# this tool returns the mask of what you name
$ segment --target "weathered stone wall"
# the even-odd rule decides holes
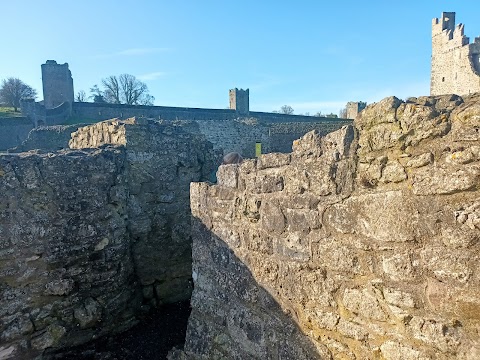
[[[57,125],[55,126],[41,126],[33,129],[28,133],[28,137],[18,146],[9,150],[9,152],[24,152],[36,149],[40,149],[46,151],[51,151],[63,149],[68,149],[68,144],[71,138],[71,134],[78,129],[82,125]]]
[[[352,123],[352,121],[344,119],[334,119],[327,118],[314,122],[294,122],[272,123],[269,126],[268,132],[269,136],[269,148],[263,153],[274,152],[288,153],[292,151],[292,143],[296,140],[312,130],[316,130],[319,135],[323,136],[329,133],[337,130],[344,126]]]
[[[83,117],[100,121],[111,118],[127,119],[133,116],[167,120],[218,120],[233,119],[237,117],[235,110],[223,109],[204,109],[177,107],[133,105],[131,106],[120,104],[86,103],[75,102],[73,106],[73,115],[79,118]]]
[[[442,17],[433,19],[432,26],[432,50],[431,73],[431,95],[437,95],[453,93],[463,95],[480,92],[480,37],[476,38],[473,43],[470,43],[469,38],[464,35],[464,24],[455,25],[455,12],[449,12],[447,13],[442,13]]]
[[[0,156],[0,304],[0,358],[32,359],[45,349],[76,345],[94,337],[133,325],[135,311],[140,304],[139,290],[135,284],[134,269],[127,232],[125,199],[128,193],[124,170],[125,152],[118,150],[84,152],[68,152],[44,155],[21,154]]]
[[[195,282],[185,352],[175,351],[171,358],[288,359],[476,359],[480,357],[480,241],[480,97],[461,98],[453,96],[400,99],[390,98],[369,106],[356,118],[355,128],[348,126],[323,138],[312,132],[295,142],[292,154],[266,154],[238,165],[220,166],[217,185],[191,184],[191,206],[195,218],[193,242],[193,274]]]
[[[324,134],[337,129],[352,121],[345,119],[321,118],[309,116],[292,115],[257,112],[250,112],[248,117],[239,117],[238,113],[233,110],[223,109],[202,109],[148,106],[129,106],[113,104],[74,103],[74,115],[79,118],[97,119],[114,118],[124,119],[132,116],[175,121],[182,120],[196,123],[198,126],[185,129],[193,133],[200,133],[206,136],[207,140],[213,143],[215,149],[221,149],[226,153],[234,151],[240,153],[245,157],[255,157],[255,142],[262,142],[262,152],[291,152],[291,143],[295,139],[314,129]]]
[[[212,145],[203,138],[186,133],[181,128],[147,121],[132,121],[110,121],[79,129],[72,138],[71,146],[82,150],[68,150],[43,154],[25,153],[0,156],[0,305],[0,358],[30,359],[42,354],[44,358],[66,347],[86,342],[99,336],[123,330],[133,325],[139,312],[160,304],[188,299],[191,292],[191,252],[189,190],[189,182],[206,180],[213,168]],[[108,144],[125,146],[109,149]],[[101,147],[102,149],[85,149],[89,147]]]
[[[255,119],[237,119],[225,121],[197,121],[200,133],[204,134],[208,140],[214,144],[215,148],[223,150],[224,154],[231,152],[239,152],[242,156],[251,158],[255,157],[255,146],[256,142],[261,142],[263,147],[264,151],[271,151],[271,142],[268,133],[267,127],[261,124]]]
[[[21,117],[23,118],[0,118],[0,151],[4,151],[10,148],[20,145],[27,137],[29,132],[34,126],[32,122],[29,119]]]
[[[133,241],[132,250],[136,274],[142,286],[145,297],[154,304],[172,302],[189,299],[192,291],[191,274],[191,251],[189,189],[190,182],[208,180],[215,164],[220,161],[214,157],[212,146],[200,135],[194,135],[184,132],[181,126],[162,125],[157,122],[144,119],[130,119],[125,121],[112,120],[80,128],[72,136],[69,147],[78,149],[91,147],[95,148],[109,144],[126,146],[126,169],[129,192],[127,210],[129,231]]]

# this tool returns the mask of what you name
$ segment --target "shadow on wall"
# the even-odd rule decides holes
[[[191,302],[192,310],[187,330],[185,351],[175,350],[170,353],[169,360],[184,359],[224,358],[233,359],[316,359],[329,358],[324,349],[318,347],[301,331],[296,322],[296,313],[291,309],[283,308],[267,290],[259,284],[247,266],[235,254],[227,243],[208,229],[198,218],[193,218],[192,234],[195,239],[192,250],[194,254],[193,275],[195,287]],[[273,244],[263,244],[267,247]],[[268,274],[268,269],[263,270]]]

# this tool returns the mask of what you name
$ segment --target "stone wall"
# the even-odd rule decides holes
[[[117,118],[122,119],[133,116],[157,119],[164,121],[186,121],[198,124],[198,126],[191,126],[186,130],[195,133],[201,132],[213,144],[215,149],[221,149],[226,153],[234,151],[240,153],[245,157],[255,157],[255,143],[262,143],[262,152],[291,152],[291,143],[295,139],[314,129],[324,134],[337,129],[352,122],[346,119],[321,118],[309,116],[279,114],[259,112],[250,112],[248,117],[238,117],[239,115],[235,110],[223,109],[202,109],[148,106],[129,106],[113,104],[74,103],[74,114],[77,118],[94,119]]]
[[[126,119],[134,116],[139,117],[168,120],[218,120],[233,119],[237,117],[235,110],[225,109],[203,109],[179,107],[155,106],[114,104],[100,103],[75,102],[73,106],[73,116],[80,118],[94,119],[99,121],[112,118]]]
[[[455,12],[449,12],[447,13],[442,13],[442,17],[433,19],[432,26],[432,51],[431,74],[431,95],[437,95],[453,93],[463,95],[480,92],[480,37],[475,38],[474,42],[470,43],[469,38],[464,35],[464,24],[455,25]]]
[[[30,131],[34,126],[32,122],[28,119],[23,117],[18,118],[16,117],[14,118],[0,118],[0,151],[4,151],[10,148],[20,145],[27,137]]]
[[[194,290],[185,351],[173,351],[170,358],[198,359],[211,358],[247,359],[476,359],[480,357],[480,241],[480,97],[463,98],[451,96],[414,98],[405,102],[393,97],[367,107],[356,119],[355,127],[349,126],[323,137],[312,131],[294,142],[292,154],[266,154],[238,165],[221,166],[217,174],[218,185],[196,183],[191,185],[191,206],[194,217],[193,254]]]
[[[274,122],[270,124],[268,130],[270,147],[263,153],[274,152],[288,153],[292,151],[292,143],[296,140],[312,130],[316,130],[319,135],[323,136],[329,133],[337,130],[343,126],[353,123],[349,120],[343,119],[339,119],[323,118],[325,119],[320,119],[316,122],[286,122],[278,123]]]
[[[9,152],[24,152],[37,149],[45,151],[54,151],[68,148],[68,144],[71,138],[71,134],[78,129],[81,125],[58,125],[54,126],[42,126],[32,129],[28,134],[27,138],[18,146],[9,150]]]
[[[45,154],[27,153],[0,155],[0,305],[0,359],[29,359],[37,357],[47,359],[67,347],[84,343],[103,335],[120,331],[134,324],[139,313],[161,304],[190,298],[191,289],[191,249],[189,195],[189,182],[206,180],[213,168],[212,146],[201,137],[183,132],[181,128],[145,121],[130,120],[126,122],[107,122],[80,129],[73,137],[71,146],[79,150],[67,150]],[[124,145],[112,148],[107,144]],[[83,149],[89,147],[102,147],[98,149]]]
[[[126,224],[126,212],[124,200],[127,195],[126,177],[122,170],[124,166],[125,154],[119,150],[71,152],[43,155],[32,155],[28,154],[0,156],[0,280],[0,352],[2,359],[15,358],[33,358],[45,349],[75,345],[100,335],[127,327],[134,322],[134,312],[140,305],[139,290],[135,284],[134,270]]]
[[[183,126],[184,130],[193,134],[202,134],[213,144],[215,149],[220,149],[225,153],[235,151],[240,153],[245,157],[255,157],[255,144],[258,142],[262,143],[262,152],[290,152],[292,141],[314,129],[323,134],[339,129],[343,125],[351,123],[350,119],[336,119],[308,116],[279,114],[256,112],[250,112],[251,117],[239,117],[235,111],[229,110],[178,108],[155,106],[129,106],[113,104],[74,103],[74,116],[80,119],[102,119],[106,117],[115,117],[119,119],[124,119],[132,116],[156,119],[162,123]],[[42,142],[33,141],[39,149],[43,149]],[[50,114],[47,118],[49,123],[56,123]],[[51,129],[58,133],[59,128],[53,127]],[[46,150],[50,150],[48,142]],[[34,132],[33,136],[40,135]],[[49,136],[45,137],[53,137],[57,134]],[[66,147],[68,141],[64,143]]]
[[[190,182],[209,180],[215,164],[221,161],[214,156],[211,145],[200,135],[194,135],[184,132],[181,126],[162,125],[157,122],[144,119],[130,119],[125,121],[111,120],[80,128],[73,133],[69,146],[74,149],[95,148],[107,145],[122,145],[126,147],[126,161],[125,168],[129,190],[127,209],[129,233],[133,241],[132,251],[136,274],[142,286],[144,295],[153,305],[189,299],[192,291],[191,274],[191,251],[189,189]]]

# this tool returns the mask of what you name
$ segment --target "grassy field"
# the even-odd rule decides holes
[[[14,112],[14,108],[12,107],[1,107],[0,105],[0,117],[21,117],[22,115],[20,111],[16,112]]]

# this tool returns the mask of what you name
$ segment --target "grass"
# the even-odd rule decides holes
[[[22,117],[22,113],[20,111],[16,112],[14,112],[14,108],[12,107],[1,107],[0,105],[0,117]]]
[[[97,120],[85,118],[73,116],[72,116],[68,118],[61,124],[64,125],[85,124],[93,124],[101,121]]]
[[[99,122],[99,120],[78,117],[72,116],[65,120],[62,124],[63,125],[84,124],[91,124]],[[21,111],[15,112],[13,107],[10,107],[0,106],[0,118],[16,118],[24,116],[22,115]]]

